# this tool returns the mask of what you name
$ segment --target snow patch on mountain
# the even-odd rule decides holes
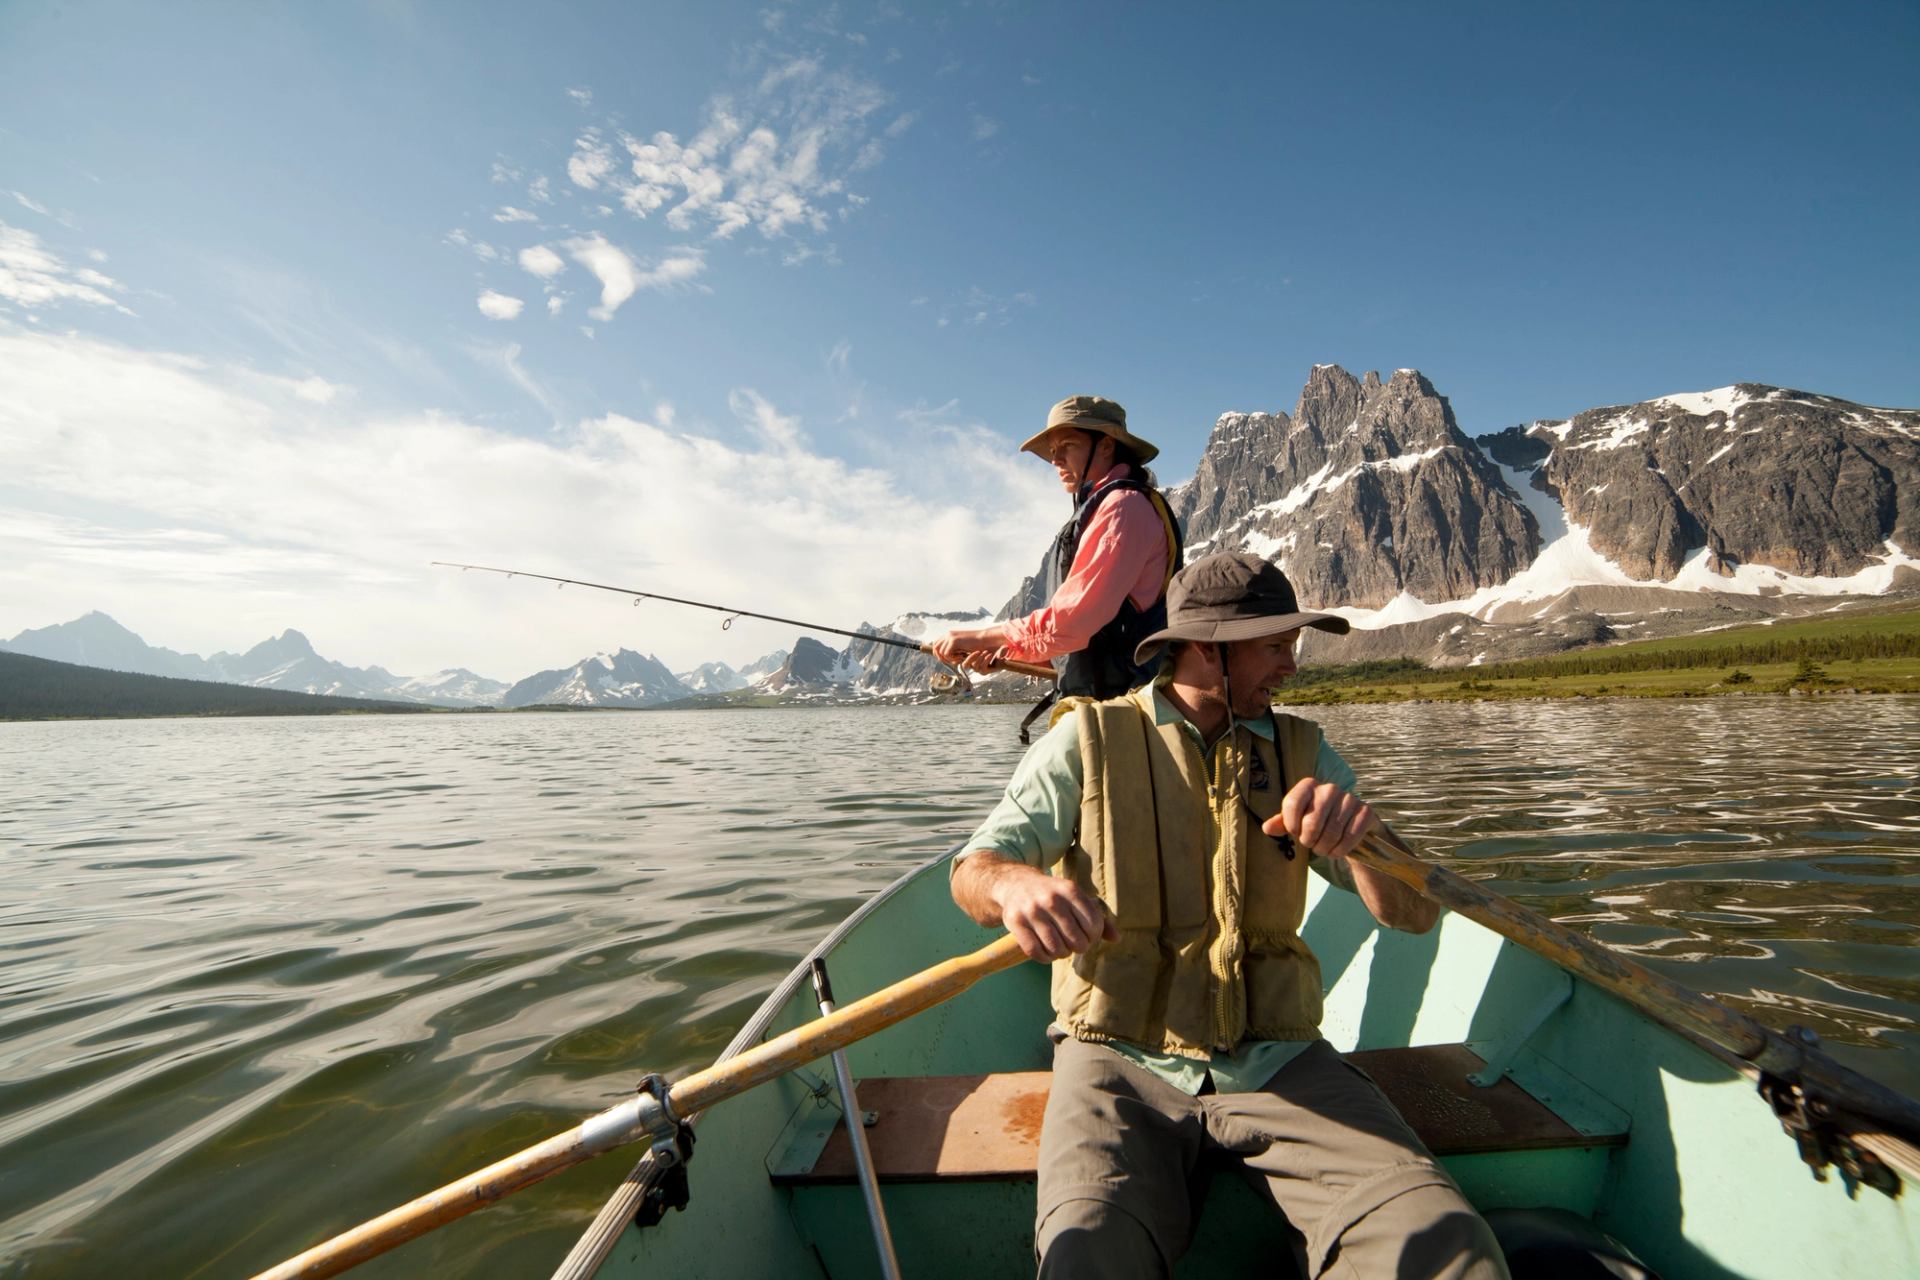
[[[1740,408],[1758,398],[1750,394],[1738,386],[1727,386],[1704,392],[1674,394],[1656,398],[1648,403],[1658,406],[1676,408],[1691,416],[1706,417],[1716,413],[1726,414],[1729,426]]]

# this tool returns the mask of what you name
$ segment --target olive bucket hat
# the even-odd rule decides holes
[[[1172,579],[1167,590],[1168,626],[1139,642],[1134,659],[1142,667],[1150,664],[1169,641],[1228,642],[1266,637],[1307,626],[1338,634],[1348,634],[1351,623],[1338,615],[1300,610],[1295,589],[1281,569],[1256,555],[1221,551],[1184,566]]]
[[[1149,462],[1159,453],[1157,446],[1129,432],[1126,425],[1126,410],[1119,403],[1103,397],[1091,395],[1078,395],[1066,398],[1054,405],[1049,412],[1045,427],[1022,444],[1021,449],[1047,460],[1049,456],[1044,442],[1050,431],[1063,426],[1108,435],[1132,449],[1142,464]]]

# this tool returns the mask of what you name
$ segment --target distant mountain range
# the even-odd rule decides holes
[[[1846,598],[1920,592],[1920,411],[1880,408],[1754,383],[1606,408],[1468,437],[1445,399],[1417,369],[1357,377],[1332,364],[1313,368],[1293,410],[1220,414],[1192,479],[1168,490],[1192,557],[1221,549],[1247,549],[1282,563],[1310,607],[1339,609],[1359,624],[1349,637],[1313,636],[1308,655],[1315,662],[1409,656],[1440,664],[1470,664],[1622,639],[1681,634],[1835,607]],[[508,684],[456,668],[414,678],[328,661],[293,629],[244,651],[203,657],[151,646],[101,612],[18,634],[0,648],[67,663],[307,693],[449,706],[658,706],[686,699],[848,701],[921,696],[938,666],[928,655],[868,638],[882,634],[917,643],[946,628],[987,620],[984,611],[904,614],[837,649],[807,635],[737,671],[717,661],[675,674],[654,657],[619,648]],[[1037,573],[993,616],[1012,617],[1040,605]]]
[[[509,686],[462,669],[450,669],[419,677],[397,676],[380,667],[355,668],[320,657],[302,632],[289,629],[238,654],[223,651],[206,658],[151,645],[104,613],[96,611],[64,624],[23,631],[0,645],[2,650],[64,662],[121,671],[314,694],[455,707],[498,704]]]

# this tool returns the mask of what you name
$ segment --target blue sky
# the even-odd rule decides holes
[[[514,584],[435,579],[427,558],[500,560],[848,623],[914,608],[996,607],[1032,567],[1064,503],[1039,465],[1012,452],[1060,395],[1091,390],[1119,398],[1180,480],[1222,411],[1291,408],[1310,364],[1423,369],[1471,432],[1674,392],[1762,380],[1884,405],[1920,406],[1920,256],[1912,229],[1920,186],[1920,12],[1908,5],[1185,6],[868,5],[3,5],[0,29],[0,636],[102,607],[156,643],[209,652],[299,626],[330,656],[415,673],[457,663],[508,679],[622,643],[684,666],[711,656],[744,661],[792,636],[598,601],[534,600]]]

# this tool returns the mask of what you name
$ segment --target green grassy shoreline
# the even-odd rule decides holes
[[[1664,639],[1608,645],[1537,658],[1462,668],[1432,668],[1406,660],[1305,668],[1284,694],[1287,705],[1333,705],[1349,703],[1539,699],[1920,693],[1920,608],[1905,604]]]

